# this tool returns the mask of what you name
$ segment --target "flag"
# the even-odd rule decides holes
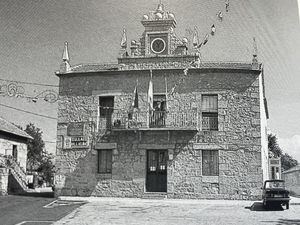
[[[217,14],[218,17],[221,22],[223,18],[223,16],[222,11],[219,11]]]
[[[214,35],[216,30],[214,23],[211,27],[211,34]]]
[[[132,108],[138,108],[139,107],[138,104],[138,90],[137,92],[138,79],[134,90],[134,98],[132,104]]]
[[[186,68],[182,71],[184,72],[184,76],[187,76],[188,74],[188,68]]]
[[[152,75],[152,69],[150,69],[150,78],[148,92],[148,97],[147,101],[148,99],[149,110],[152,111],[153,111],[153,90]]]
[[[196,27],[194,28],[193,41],[192,43],[194,44],[192,45],[196,47],[198,44],[198,35]]]
[[[165,75],[165,92],[166,98],[165,109],[168,113],[168,92],[167,83],[167,79]]]
[[[127,41],[126,30],[124,27],[123,32],[123,33],[121,41],[121,47],[126,48],[127,48]]]
[[[225,0],[226,13],[227,12],[229,11],[229,0]]]

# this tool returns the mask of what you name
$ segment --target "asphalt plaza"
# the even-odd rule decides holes
[[[260,201],[242,201],[220,200],[177,200],[167,199],[161,200],[139,199],[100,198],[70,198],[68,199],[86,200],[90,202],[76,209],[71,213],[55,223],[55,225],[70,225],[115,224],[206,224],[216,224],[220,225],[224,224],[279,224],[281,225],[300,224],[300,198],[294,198],[291,200],[290,209],[286,211],[285,207],[281,207],[265,209]]]
[[[49,225],[65,216],[71,212],[76,208],[83,204],[83,202],[63,201],[58,201],[54,198],[44,197],[21,196],[15,195],[11,195],[7,196],[0,196],[0,225]]]

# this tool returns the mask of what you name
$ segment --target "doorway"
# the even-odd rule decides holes
[[[17,145],[13,145],[12,154],[13,157],[16,162],[18,157]]]
[[[146,186],[146,191],[149,192],[167,192],[167,150],[148,150],[147,153],[147,165]]]

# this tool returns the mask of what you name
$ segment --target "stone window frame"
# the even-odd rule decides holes
[[[112,163],[113,156],[112,158],[113,152],[113,150],[111,149],[98,149],[97,152],[97,173],[100,174],[112,174],[112,167],[113,161]],[[104,154],[106,156],[105,163],[105,169],[102,171],[101,172],[100,166],[102,159],[101,161],[101,156],[102,158]],[[108,156],[110,159],[107,158],[108,152],[109,154],[109,156]],[[105,153],[105,154],[102,153],[106,152]]]
[[[92,94],[94,97],[94,101],[97,105],[97,115],[95,115],[97,119],[96,120],[96,131],[99,131],[100,127],[100,97],[114,97],[114,110],[116,107],[115,108],[116,97],[123,95],[122,94],[122,90],[120,89],[117,89],[113,90],[94,90],[93,89]]]
[[[95,144],[94,149],[93,151],[97,158],[97,174],[100,175],[104,175],[106,179],[107,178],[111,178],[113,171],[113,166],[115,159],[115,157],[117,157],[119,153],[117,147],[117,143],[101,143],[99,142]],[[99,173],[99,160],[98,155],[100,150],[111,150],[111,172],[107,173]],[[109,175],[109,177],[106,177],[106,175]],[[95,154],[96,153],[98,154]]]
[[[201,152],[201,163],[202,161],[201,169],[201,173],[203,177],[218,177],[220,173],[219,164],[220,164],[219,161],[219,154],[220,156],[219,150],[206,149],[202,149]],[[204,152],[215,152],[217,153],[216,156],[213,156],[217,158],[216,164],[217,172],[215,173],[204,174]]]

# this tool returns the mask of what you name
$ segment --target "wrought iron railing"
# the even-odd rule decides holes
[[[184,112],[180,111],[176,112],[158,111],[138,111],[138,110],[130,112],[126,112],[121,110],[114,110],[109,113],[105,115],[100,116],[98,122],[99,129],[126,129],[149,128],[187,128],[185,129],[195,128],[195,130],[198,126],[198,121],[197,110],[192,110]]]
[[[218,119],[217,115],[213,115],[215,116],[203,116],[202,119],[202,130],[218,130]]]
[[[154,111],[150,113],[149,118],[149,127],[155,128],[162,127],[166,127],[166,122],[167,112],[165,111]]]

